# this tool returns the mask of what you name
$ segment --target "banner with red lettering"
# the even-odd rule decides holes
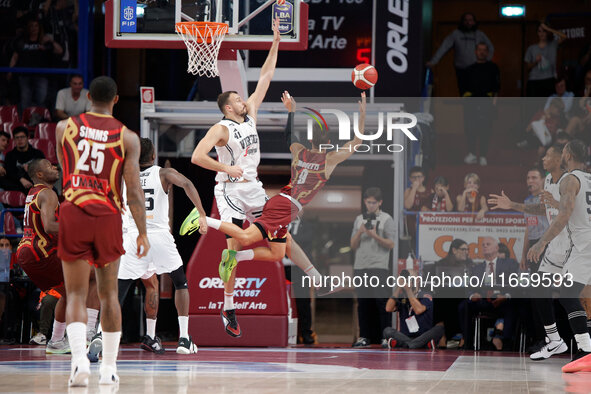
[[[419,255],[423,261],[438,261],[447,255],[452,240],[458,238],[468,243],[469,249],[469,257],[473,260],[483,260],[481,245],[485,237],[492,237],[498,242],[504,243],[510,251],[510,257],[519,261],[522,255],[526,226],[526,222],[522,214],[511,213],[495,214],[487,214],[483,219],[477,220],[475,214],[466,213],[421,212],[419,217],[418,235]]]

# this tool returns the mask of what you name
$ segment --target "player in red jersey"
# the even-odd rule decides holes
[[[208,226],[221,231],[239,241],[241,245],[246,246],[264,239],[270,241],[268,247],[259,247],[249,250],[237,251],[225,249],[222,254],[222,261],[219,269],[222,280],[227,281],[238,262],[246,260],[277,261],[284,257],[286,253],[290,256],[290,244],[287,227],[294,217],[298,215],[304,205],[308,204],[324,185],[338,164],[344,161],[354,153],[353,146],[361,143],[361,139],[357,136],[336,151],[327,152],[320,149],[321,145],[330,143],[327,132],[315,129],[312,142],[312,149],[308,149],[299,143],[291,143],[290,150],[292,155],[291,176],[289,184],[283,187],[280,193],[268,200],[263,209],[262,215],[253,222],[247,229],[243,229],[233,223],[225,222],[208,217],[207,222]],[[286,90],[281,99],[289,112],[286,133],[291,134],[296,103]],[[365,93],[362,93],[359,105],[359,133],[364,134],[365,112],[366,102]]]
[[[16,255],[18,264],[22,267],[32,281],[43,291],[54,289],[62,296],[56,305],[54,321],[51,340],[47,343],[46,352],[52,354],[62,354],[71,352],[65,335],[66,321],[65,315],[67,302],[61,262],[57,255],[57,242],[59,225],[57,221],[58,204],[58,196],[52,188],[59,179],[59,171],[47,159],[33,159],[28,165],[28,173],[34,184],[27,194],[24,216],[24,234],[19,244]],[[89,326],[87,332],[87,340],[95,334],[96,317],[98,313],[98,298],[96,292],[96,283],[93,276],[90,285],[87,306],[88,313],[95,316],[94,320],[89,319]]]
[[[72,355],[70,386],[87,386],[90,373],[89,361],[86,355],[86,299],[92,263],[96,274],[98,294],[101,306],[101,322],[103,333],[103,357],[99,372],[99,384],[117,384],[116,362],[121,332],[121,312],[118,301],[117,277],[120,256],[125,253],[123,248],[121,211],[122,207],[121,189],[122,177],[126,181],[128,205],[138,229],[137,246],[137,257],[145,256],[150,248],[147,238],[144,195],[140,185],[139,170],[139,137],[112,116],[113,107],[118,101],[116,81],[102,75],[91,82],[88,96],[91,102],[91,108],[89,112],[60,121],[56,129],[57,150],[58,158],[63,169],[63,193],[66,201],[61,205],[58,253],[62,263],[68,301],[66,311],[67,329]]]

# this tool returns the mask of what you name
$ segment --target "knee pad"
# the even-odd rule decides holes
[[[182,266],[177,269],[169,274],[170,277],[176,290],[186,289],[188,288],[187,283],[187,281],[183,266]]]

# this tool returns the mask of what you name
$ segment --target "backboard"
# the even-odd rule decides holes
[[[305,50],[308,45],[308,5],[301,0],[286,0],[284,4],[280,4],[275,0],[108,0],[105,4],[105,46],[113,48],[145,48],[184,49],[185,45],[175,32],[175,23],[185,21],[207,21],[228,23],[229,29],[220,49],[243,49],[264,50],[270,47],[273,35],[271,28],[272,19],[277,16],[280,21],[280,29],[282,36],[279,50]]]

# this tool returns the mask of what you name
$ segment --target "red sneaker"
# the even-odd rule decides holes
[[[571,373],[580,372],[587,371],[585,372],[591,371],[591,352],[586,352],[579,350],[572,361],[564,366],[562,369],[562,373]]]
[[[389,338],[388,341],[388,349],[392,349],[396,347],[397,343],[397,341],[393,338]]]

